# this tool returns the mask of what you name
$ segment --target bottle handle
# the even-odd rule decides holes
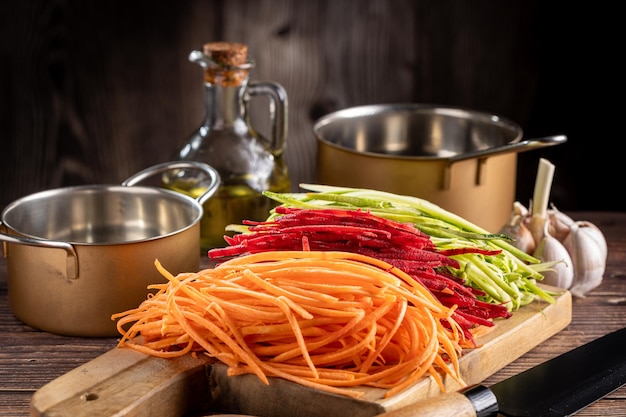
[[[269,97],[271,126],[271,146],[274,155],[280,155],[284,151],[286,143],[288,118],[287,118],[288,99],[285,89],[278,83],[267,81],[250,81],[247,87],[247,94],[251,97],[264,95]]]

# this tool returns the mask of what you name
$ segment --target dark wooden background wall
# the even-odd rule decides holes
[[[221,40],[245,42],[257,64],[251,79],[279,81],[289,94],[289,131],[287,159],[294,185],[315,180],[315,140],[311,131],[313,121],[327,112],[361,104],[415,102],[458,106],[499,114],[520,123],[527,138],[563,133],[570,137],[567,144],[519,155],[518,200],[529,202],[539,157],[546,157],[557,165],[551,201],[564,210],[623,210],[623,155],[616,151],[624,136],[618,113],[622,78],[615,77],[623,48],[617,27],[609,22],[620,13],[607,6],[586,3],[527,0],[212,0],[164,1],[10,0],[0,2],[0,208],[23,195],[48,188],[87,183],[118,183],[141,168],[170,159],[180,141],[199,125],[203,114],[201,69],[187,60],[188,53],[209,41]]]

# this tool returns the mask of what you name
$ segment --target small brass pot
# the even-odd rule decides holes
[[[4,254],[7,259],[9,303],[15,316],[26,324],[44,331],[70,336],[103,337],[119,335],[111,315],[136,307],[148,296],[148,285],[165,281],[154,265],[156,258],[173,274],[198,271],[200,263],[200,222],[203,212],[202,204],[215,192],[220,181],[219,174],[209,165],[192,162],[176,162],[157,165],[137,173],[120,185],[93,185],[59,188],[29,195],[13,202],[3,210],[0,223],[0,240],[4,241]],[[155,187],[133,186],[138,182],[151,175],[173,169],[190,169],[203,170],[211,181],[206,191],[197,200],[179,193]]]

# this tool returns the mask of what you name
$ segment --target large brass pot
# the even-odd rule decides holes
[[[511,211],[515,196],[517,156],[520,152],[563,143],[568,139],[564,136],[552,136],[539,139],[522,140],[523,132],[518,124],[496,115],[458,108],[420,104],[384,104],[354,107],[331,113],[316,121],[313,128],[317,141],[317,181],[321,184],[373,189],[423,198],[467,219],[489,231],[496,232],[506,221]]]

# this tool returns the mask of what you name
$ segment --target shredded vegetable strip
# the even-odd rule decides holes
[[[542,273],[546,266],[537,259],[512,245],[508,236],[490,233],[478,226],[424,199],[375,190],[312,184],[299,184],[307,193],[276,193],[265,191],[264,195],[277,201],[282,209],[337,209],[358,211],[365,210],[376,216],[399,222],[410,223],[430,237],[436,248],[462,264],[471,264],[473,268],[447,269],[450,273],[462,279],[466,284],[485,292],[480,298],[490,304],[505,306],[511,313],[539,298],[550,303],[555,303],[554,293],[540,288],[535,284],[543,279]],[[456,253],[457,250],[469,247],[491,250],[496,249],[501,253],[486,257],[478,253]],[[282,215],[276,208],[267,220],[271,221]],[[230,230],[245,233],[249,229],[233,226]],[[483,270],[488,263],[493,269],[489,272]]]
[[[253,373],[267,385],[269,376],[279,377],[313,388],[357,398],[363,394],[357,387],[368,386],[388,389],[388,396],[399,392],[426,375],[432,375],[443,390],[442,375],[448,374],[462,385],[458,363],[464,334],[453,318],[454,309],[444,306],[427,290],[407,274],[387,263],[364,255],[346,252],[308,251],[269,251],[231,259],[212,269],[173,276],[156,261],[157,268],[167,279],[168,283],[151,285],[157,291],[138,307],[112,316],[122,337],[118,344],[158,357],[173,357],[200,350],[226,364],[230,375]]]

